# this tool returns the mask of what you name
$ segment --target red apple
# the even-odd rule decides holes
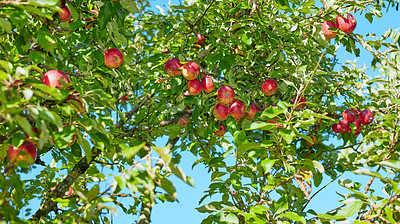
[[[70,186],[68,193],[67,191],[66,196],[70,196],[73,192],[73,188],[71,187]]]
[[[336,133],[341,133],[338,129],[337,125],[338,127],[338,124],[336,123],[332,125],[332,130]]]
[[[182,71],[181,72],[182,64],[181,65],[180,60],[176,58],[170,58],[165,64],[165,69],[166,73],[172,77],[174,77],[180,75]]]
[[[178,120],[178,122],[179,126],[184,127],[188,125],[188,121],[189,122],[187,117],[180,117]]]
[[[61,6],[61,10],[63,10],[58,12],[60,17],[60,21],[62,22],[66,22],[66,21],[70,20],[71,16],[71,14],[68,8],[63,6]]]
[[[321,28],[324,34],[325,38],[330,39],[331,39],[335,38],[337,33],[336,32],[336,31],[331,30],[328,28],[333,28],[338,29],[338,28],[337,24],[334,21],[328,20],[323,23]]]
[[[347,15],[347,19],[342,17],[342,15],[337,16],[336,19],[337,25],[339,30],[343,31],[344,33],[349,34],[353,32],[355,30],[357,23],[356,19],[352,14],[348,13]]]
[[[188,91],[190,94],[191,95],[196,95],[200,94],[203,89],[203,85],[202,84],[198,79],[193,79],[195,80],[191,80],[187,82]]]
[[[273,95],[277,90],[278,86],[276,81],[271,79],[267,79],[269,80],[265,80],[261,85],[262,90],[264,94],[264,95],[269,96]]]
[[[194,45],[194,48],[198,50],[202,48],[203,47],[203,43],[198,43],[197,41]]]
[[[368,125],[372,123],[374,119],[374,117],[373,113],[369,110],[366,109],[366,110],[361,111],[359,114],[359,118],[360,122],[364,125]]]
[[[224,126],[221,124],[219,124],[220,126],[219,130],[214,132],[214,134],[218,136],[222,136],[226,133],[226,129],[225,126]]]
[[[213,108],[213,115],[217,118],[215,119],[222,120],[226,120],[229,114],[229,110],[227,106],[223,104],[219,103]]]
[[[123,103],[127,103],[125,102],[130,98],[127,96],[123,96],[120,98]]]
[[[199,44],[203,44],[204,43],[206,39],[205,38],[202,34],[198,33],[196,35],[197,39],[198,37],[198,42]]]
[[[98,10],[90,10],[91,13],[97,16],[98,16],[99,12]]]
[[[251,107],[249,111],[245,113],[245,118],[249,120],[254,120],[254,116],[259,112],[261,111],[253,104],[251,104]]]
[[[296,105],[296,109],[304,109],[306,105],[306,99],[303,97],[302,96],[299,100],[298,97],[295,97],[292,102],[295,107]]]
[[[105,65],[109,68],[117,68],[122,65],[123,61],[123,55],[121,51],[119,49],[115,48],[110,48],[112,49],[108,49],[104,54],[104,61]]]
[[[61,82],[58,80],[62,79],[66,84],[69,84],[70,81],[68,77],[64,72],[57,70],[50,70],[45,73],[43,78],[42,80],[43,84],[44,84],[50,87],[50,88],[61,87],[63,86]]]
[[[217,92],[217,97],[219,101],[223,104],[229,104],[234,100],[235,94],[233,88],[229,86],[223,86],[219,88]]]
[[[199,75],[200,71],[200,69],[197,63],[195,62],[187,62],[182,68],[182,74],[184,78],[188,80],[192,80],[196,79]]]
[[[28,141],[24,141],[24,143],[16,149],[11,144],[9,147],[8,152],[7,150],[8,157],[13,164],[21,166],[31,165],[35,162],[37,154],[37,152],[36,148],[32,142]]]
[[[345,120],[349,122],[353,122],[356,118],[356,115],[353,110],[349,109],[348,109],[344,111],[342,115],[342,116],[344,119]]]
[[[338,131],[340,131],[340,133],[344,133],[351,132],[351,130],[349,126],[349,122],[345,120],[342,120],[338,122],[337,127]]]
[[[246,110],[246,108],[244,104],[241,100],[235,100],[230,104],[229,109],[229,115],[231,115],[237,121],[239,121],[241,117],[245,114]]]
[[[203,88],[204,92],[209,93],[213,91],[214,89],[214,84],[212,78],[212,77],[205,75],[202,79]]]

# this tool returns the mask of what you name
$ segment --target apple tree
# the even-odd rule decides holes
[[[342,0],[337,1],[255,0],[208,0],[190,1],[155,10],[147,0],[75,0],[39,0],[19,1],[0,1],[0,169],[0,223],[110,223],[117,207],[127,214],[135,217],[140,224],[150,223],[153,208],[158,203],[178,201],[179,195],[170,179],[174,175],[193,187],[193,181],[179,166],[184,150],[193,153],[198,159],[193,165],[202,164],[208,169],[211,179],[209,187],[199,202],[198,212],[210,214],[201,223],[327,223],[352,218],[357,223],[400,223],[399,200],[400,102],[400,30],[389,29],[383,36],[362,35],[357,32],[357,21],[367,20],[372,24],[388,10],[399,10],[399,0],[364,1]],[[318,193],[332,182],[337,182],[349,192],[341,197],[342,206],[323,212],[308,206]],[[361,54],[373,55],[371,67],[380,73],[378,77],[372,77],[355,62],[344,62],[337,56],[340,47],[357,57]],[[353,180],[340,178],[345,172],[369,176],[371,180],[365,184]],[[379,181],[384,186],[383,195],[371,184]],[[162,138],[169,139],[164,147],[156,143]],[[329,180],[327,185],[321,186],[322,180]],[[339,143],[332,144],[332,139],[339,139]],[[130,203],[120,203],[125,197]],[[204,203],[210,196],[213,201]]]

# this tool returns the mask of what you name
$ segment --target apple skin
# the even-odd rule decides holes
[[[332,125],[332,130],[336,133],[342,133],[338,130],[337,126],[339,125],[336,123]]]
[[[328,20],[326,21],[322,24],[321,28],[324,34],[325,38],[330,39],[331,39],[335,38],[337,34],[336,31],[329,30],[329,28],[334,27],[335,29],[339,29],[338,28],[337,24],[333,21],[332,20]]]
[[[200,70],[199,65],[195,62],[187,62],[182,68],[182,75],[185,79],[190,81],[195,79],[199,76],[200,72]]]
[[[58,12],[60,17],[60,21],[62,22],[66,22],[66,21],[70,20],[71,16],[71,14],[68,8],[64,6],[62,6],[61,9],[63,11]]]
[[[243,115],[245,114],[246,110],[246,108],[244,104],[241,100],[235,100],[230,104],[229,109],[229,115],[230,115],[238,122]]]
[[[251,107],[249,111],[245,113],[245,118],[249,120],[254,120],[254,116],[261,111],[253,104],[251,104]]]
[[[219,124],[220,126],[219,130],[214,132],[214,134],[218,136],[222,136],[226,133],[226,129],[225,126],[224,126],[221,124]]]
[[[68,77],[64,72],[57,70],[50,70],[45,73],[43,78],[42,80],[43,84],[44,84],[50,87],[51,88],[60,87],[64,86],[60,83],[59,79],[62,79],[65,83],[69,84],[70,81]]]
[[[304,109],[306,105],[306,99],[303,97],[301,97],[298,101],[298,97],[295,97],[292,102],[293,104],[294,105],[299,104],[296,107],[296,109]]]
[[[274,95],[277,90],[278,86],[276,81],[271,79],[267,79],[269,80],[265,80],[261,85],[261,88],[264,94],[264,95],[269,96]]]
[[[125,102],[130,98],[127,96],[123,96],[120,98],[123,103],[127,103]],[[158,82],[157,81],[157,83],[158,83]]]
[[[355,30],[357,23],[356,19],[352,14],[348,13],[347,14],[347,18],[343,18],[342,14],[336,17],[336,22],[339,29],[340,30],[347,34],[349,34],[353,32]]]
[[[229,110],[227,106],[223,104],[219,103],[213,108],[213,114],[216,118],[217,119],[221,121],[224,120],[226,120],[229,114]]]
[[[187,82],[188,91],[190,94],[191,95],[197,95],[201,93],[203,89],[203,85],[202,84],[198,79],[193,79],[195,80],[191,80]]]
[[[312,147],[316,144],[317,140],[316,136],[312,135],[311,138],[312,136],[312,142],[306,141],[306,146],[311,147]]]
[[[178,119],[178,123],[180,127],[184,127],[188,125],[189,122],[187,117],[181,117]]]
[[[361,123],[361,124],[366,125],[368,125],[372,123],[374,119],[374,117],[373,113],[369,110],[366,109],[366,110],[361,111],[359,114],[359,119]]]
[[[339,132],[340,130],[340,133],[346,133],[351,132],[351,130],[349,126],[349,122],[345,120],[342,120],[337,123],[337,128]]]
[[[169,58],[167,62],[165,64],[165,69],[166,73],[172,77],[175,77],[181,74],[182,73],[181,68],[182,68],[182,64],[181,64],[179,59],[175,58]]]
[[[349,122],[352,122],[356,120],[356,115],[353,110],[349,109],[345,110],[342,114],[343,119]]]
[[[205,75],[202,79],[203,88],[204,92],[209,93],[213,91],[215,87],[214,88],[214,84],[212,78],[212,77]]]
[[[231,86],[223,86],[219,88],[217,92],[217,97],[219,101],[223,104],[229,104],[233,101],[235,97],[235,93]]]
[[[104,56],[104,64],[109,68],[117,68],[122,65],[123,61],[123,55],[121,51],[119,49],[115,48],[112,48],[105,51]]]
[[[202,34],[198,33],[196,35],[197,39],[198,37],[198,42],[199,44],[203,44],[204,43],[206,39]]]
[[[24,160],[29,166],[31,165],[35,162],[37,154],[37,152],[36,148],[33,143],[29,142],[31,141],[26,140],[23,144],[16,149],[11,144],[9,147],[8,152],[7,150],[8,157],[13,164],[21,166],[26,164],[22,163]],[[21,152],[25,152],[22,155]]]

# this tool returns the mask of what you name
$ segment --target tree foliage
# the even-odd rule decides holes
[[[398,10],[399,0],[334,1],[240,0],[208,0],[190,1],[155,12],[147,0],[92,1],[82,0],[60,2],[56,0],[0,1],[0,170],[0,222],[23,223],[111,223],[110,216],[119,206],[127,214],[136,215],[138,223],[149,223],[153,206],[157,203],[178,201],[177,192],[169,177],[173,175],[193,186],[193,181],[179,166],[182,152],[189,151],[199,158],[195,163],[205,165],[211,175],[211,182],[197,210],[210,215],[201,223],[302,223],[327,222],[354,217],[356,223],[400,223],[399,201],[400,101],[400,30],[390,29],[382,36],[343,33],[339,30],[335,40],[326,39],[321,30],[321,23],[351,12],[358,20],[367,19],[371,24],[387,10]],[[172,57],[179,58],[182,64],[193,61],[199,64],[202,72],[213,78],[215,91],[194,96],[187,95],[187,81],[182,76],[170,77],[165,71],[165,62]],[[249,111],[252,103],[261,111],[251,120],[243,118],[237,122],[231,115],[224,121],[217,121],[213,115],[218,87],[230,85]],[[337,181],[350,192],[342,197],[343,206],[320,214],[307,205],[320,190],[322,179]],[[369,109],[374,115],[374,123],[362,126],[360,135],[354,136],[355,126],[351,123],[352,133],[335,134],[332,128],[347,108]],[[27,139],[36,145],[38,154],[34,166],[18,166],[10,161],[6,151],[11,147],[18,147]],[[354,62],[341,63],[336,56],[339,46],[358,57],[362,51],[373,56],[372,67],[380,72],[379,77],[371,77]],[[49,70],[60,70],[67,74],[71,83],[61,81],[62,87],[50,88],[42,83],[43,75]],[[124,58],[121,67],[110,69],[104,65],[104,52],[111,48],[121,49]],[[273,96],[265,96],[260,87],[266,78],[278,81],[278,90]],[[370,176],[370,182],[366,185],[339,177],[346,172]],[[60,19],[60,6],[68,7],[72,18],[64,23]],[[306,108],[297,110],[292,99],[301,97],[306,98]],[[370,186],[373,181],[380,181],[384,186],[384,197]],[[180,117],[188,117],[189,124],[183,128],[177,123]],[[224,137],[215,135],[221,124],[228,130]],[[197,45],[197,32],[207,38],[203,46]],[[156,141],[163,137],[169,139],[165,147],[156,146]],[[206,204],[202,203],[205,198],[216,195],[221,199]],[[329,144],[333,138],[340,138],[341,146]],[[40,209],[31,210],[31,202],[40,203]],[[130,203],[120,203],[120,198],[131,198]],[[311,144],[315,136],[316,144]]]

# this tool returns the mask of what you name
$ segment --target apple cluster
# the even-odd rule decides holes
[[[358,107],[357,110],[353,108],[352,108],[345,110],[342,114],[343,120],[340,120],[339,122],[332,125],[332,130],[336,133],[352,133],[352,128],[351,130],[350,125],[352,122],[355,126],[355,130],[354,135],[356,136],[360,135],[361,125],[368,125],[372,123],[374,119],[374,115],[373,114],[370,110],[367,109],[360,111]]]
[[[336,17],[336,22],[331,20],[328,20],[323,23],[321,28],[324,34],[324,35],[327,39],[331,39],[335,38],[337,34],[337,30],[340,30],[347,34],[348,34],[352,33],[355,29],[357,24],[357,22],[355,18],[352,14],[348,13],[346,18],[345,18],[341,15],[340,15]]]

